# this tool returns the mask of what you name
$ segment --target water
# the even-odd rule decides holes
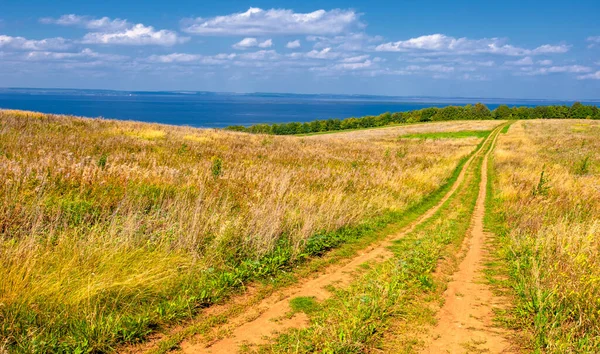
[[[238,94],[195,92],[135,92],[92,90],[7,89],[0,89],[0,108],[18,109],[90,117],[99,117],[199,127],[223,127],[231,125],[250,125],[260,123],[304,122],[319,119],[357,117],[368,115],[376,115],[386,112],[406,111],[434,106],[461,105],[482,101],[492,110],[500,104],[527,106],[558,104],[573,104],[565,101],[531,100],[441,98],[366,96],[321,95],[265,94]]]

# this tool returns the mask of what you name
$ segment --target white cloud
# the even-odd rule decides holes
[[[533,70],[528,70],[520,74],[523,75],[531,76],[540,75],[545,75],[555,73],[578,73],[576,74],[584,73],[588,73],[592,71],[590,67],[578,65],[567,65],[563,66],[556,66],[544,67]]]
[[[588,48],[593,48],[598,45],[600,44],[600,36],[591,36],[586,39],[590,44],[589,43]]]
[[[261,50],[256,52],[248,53],[244,53],[239,55],[238,57],[242,59],[254,61],[259,60],[275,60],[280,58],[281,56],[274,50]]]
[[[147,58],[147,61],[154,63],[170,64],[181,63],[197,64],[212,65],[218,65],[228,63],[237,57],[237,55],[233,53],[231,54],[219,54],[211,56],[207,56],[199,54],[175,53],[164,55],[153,55]]]
[[[584,75],[581,75],[576,78],[582,80],[587,79],[591,79],[600,80],[600,71],[596,71],[596,72]]]
[[[362,55],[358,56],[350,57],[342,59],[342,62],[347,63],[351,63],[362,62],[366,60],[371,56],[369,55]]]
[[[86,48],[78,52],[61,52],[39,51],[30,52],[26,55],[25,59],[29,60],[38,61],[63,61],[76,60],[95,59],[99,59],[107,61],[116,61],[125,59],[126,57],[121,55],[105,54],[98,53],[88,48]]]
[[[536,63],[542,66],[549,66],[553,64],[553,61],[551,60],[541,60]]]
[[[270,39],[260,42],[255,38],[251,37],[250,37],[242,39],[240,42],[237,43],[232,46],[235,49],[239,49],[243,50],[254,47],[267,48],[271,47],[272,45],[272,40]]]
[[[295,41],[291,41],[286,44],[286,48],[293,49],[299,48],[301,45],[299,40],[293,40]]]
[[[405,52],[424,51],[439,54],[495,54],[513,56],[519,56],[543,54],[558,53],[564,53],[569,50],[569,46],[563,44],[557,45],[550,45],[546,44],[533,49],[525,49],[506,44],[504,40],[497,38],[468,39],[467,37],[457,38],[440,34],[434,34],[417,37],[402,41],[384,43],[377,46],[375,50],[379,51],[396,52]]]
[[[166,30],[156,30],[151,26],[146,26],[143,24],[133,24],[123,19],[111,19],[107,17],[97,18],[72,14],[68,14],[57,18],[41,18],[39,22],[47,24],[53,24],[65,26],[76,26],[88,29],[92,32],[86,34],[81,42],[87,44],[109,44],[132,45],[159,45],[168,46],[189,41],[188,37],[182,37],[174,31]]]
[[[32,40],[21,37],[13,37],[4,35],[0,35],[0,48],[10,48],[20,50],[31,50],[35,51],[46,50],[60,50],[69,48],[71,46],[68,40],[60,37],[44,39],[40,40]]]
[[[335,69],[350,70],[354,70],[370,68],[373,64],[372,60],[367,60],[363,62],[346,62],[337,64],[332,67]]]
[[[268,48],[272,46],[273,44],[272,40],[270,39],[268,39],[258,44],[258,47],[263,48]]]
[[[332,49],[329,47],[323,49],[319,51],[317,50],[313,50],[305,54],[306,57],[314,59],[334,59],[340,56],[340,53],[332,52]]]
[[[180,63],[191,62],[200,60],[204,56],[197,54],[175,53],[165,55],[153,55],[148,58],[149,61],[159,63]]]
[[[354,33],[330,37],[320,36],[307,36],[307,41],[316,42],[314,45],[314,49],[319,49],[331,47],[341,51],[370,51],[375,49],[375,44],[380,43],[384,38],[380,36],[370,36],[362,32]]]
[[[83,16],[72,14],[68,14],[62,16],[57,19],[51,18],[41,18],[39,22],[46,24],[53,24],[65,26],[77,26],[96,31],[118,31],[130,27],[130,25],[126,20],[118,19],[111,19],[107,17],[97,18],[93,18],[89,16]]]
[[[558,54],[565,53],[569,50],[570,46],[562,44],[558,45],[550,45],[546,44],[538,47],[531,51],[531,54],[535,55],[540,54]]]
[[[257,46],[258,44],[258,42],[256,38],[244,38],[239,42],[233,45],[232,47],[236,49],[245,49]]]
[[[459,77],[464,80],[471,81],[485,81],[489,80],[487,76],[485,75],[483,75],[466,73]]]
[[[529,66],[534,64],[534,62],[532,58],[528,56],[521,59],[513,61],[506,61],[505,63],[506,65],[523,66]]]
[[[423,66],[417,65],[410,65],[405,68],[406,71],[410,71],[412,72],[419,71],[442,73],[450,73],[455,71],[455,67],[439,64],[434,64],[430,65]]]
[[[107,44],[130,45],[157,45],[170,46],[185,42],[190,39],[186,37],[181,37],[175,32],[168,30],[156,30],[151,26],[146,26],[142,24],[137,24],[132,27],[120,32],[92,32],[85,35],[82,42],[88,44]]]
[[[351,10],[345,10],[337,9],[328,11],[320,10],[309,13],[296,13],[292,10],[286,9],[275,9],[265,10],[258,8],[250,8],[245,12],[210,18],[187,19],[182,22],[183,30],[188,33],[200,35],[264,35],[271,34],[288,35],[292,34],[319,35],[333,35],[345,32],[352,28],[361,26],[359,19],[360,15]]]

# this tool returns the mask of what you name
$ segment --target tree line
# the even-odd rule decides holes
[[[240,125],[228,126],[227,130],[261,134],[284,135],[304,134],[333,131],[380,127],[397,124],[423,122],[461,120],[512,119],[600,119],[600,109],[593,105],[584,105],[578,101],[571,106],[561,105],[526,107],[510,107],[502,104],[492,111],[485,104],[479,103],[464,106],[430,107],[412,111],[392,113],[388,112],[375,116],[354,117],[343,119],[334,119],[316,120],[304,123],[296,122],[273,124],[258,124],[247,127]]]

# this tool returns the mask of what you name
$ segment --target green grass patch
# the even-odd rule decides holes
[[[315,297],[297,297],[289,301],[293,312],[303,312],[309,315],[319,310],[320,309],[320,305]]]
[[[510,127],[515,121],[509,121],[509,123],[504,126],[501,130],[500,133],[502,134],[506,134],[508,131]]]

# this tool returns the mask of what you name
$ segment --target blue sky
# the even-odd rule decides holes
[[[415,1],[175,1],[122,1],[107,0],[100,2],[68,1],[22,1],[0,0],[0,87],[94,88],[132,90],[194,90],[250,92],[333,93],[420,96],[448,96],[573,99],[600,98],[600,26],[597,20],[600,8],[599,1]]]

